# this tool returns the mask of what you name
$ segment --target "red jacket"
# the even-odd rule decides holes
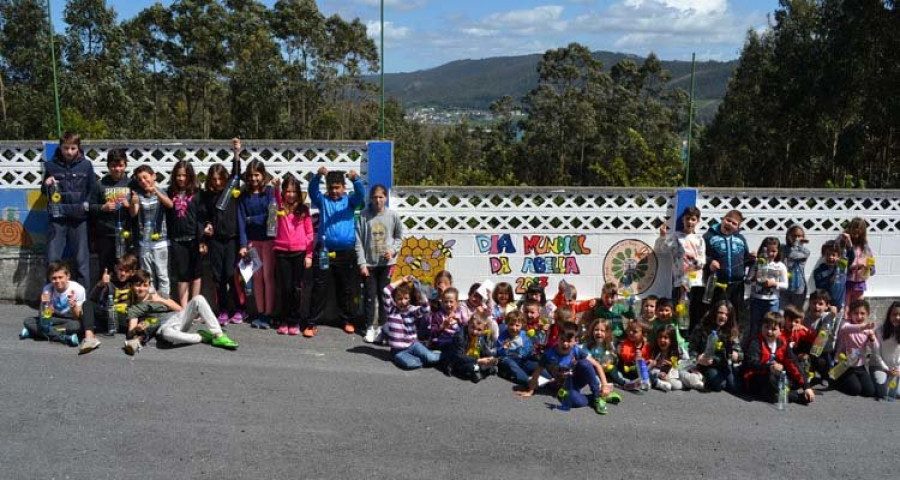
[[[767,342],[762,334],[750,341],[750,343],[746,357],[744,376],[745,385],[748,385],[752,378],[757,375],[768,375],[772,353]],[[796,356],[781,336],[776,341],[775,361],[783,365],[788,377],[797,385],[805,389],[807,388],[807,377],[799,369]]]
[[[573,300],[567,302],[563,293],[559,291],[552,301],[558,308],[568,307],[575,313],[580,313],[588,311],[592,308],[590,304],[591,300],[578,301],[573,299]]]
[[[636,349],[634,344],[631,340],[626,338],[621,344],[619,348],[619,360],[620,366],[629,365],[634,365],[636,360]],[[641,350],[641,355],[644,360],[649,362],[652,354],[649,342],[644,341]]]

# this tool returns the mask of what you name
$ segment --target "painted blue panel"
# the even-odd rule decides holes
[[[685,209],[696,206],[698,193],[698,190],[694,188],[681,188],[676,190],[674,210],[674,215],[675,227],[677,231],[683,231],[683,226],[681,219]]]
[[[391,190],[393,183],[393,142],[387,141],[374,141],[368,143],[368,176],[367,180],[369,187],[376,184],[380,184]]]

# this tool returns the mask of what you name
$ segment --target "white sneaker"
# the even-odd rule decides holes
[[[124,349],[125,353],[129,355],[134,355],[141,350],[142,346],[139,338],[134,338],[125,342]]]
[[[89,338],[85,338],[81,343],[79,347],[79,354],[83,354],[88,353],[99,347],[101,343],[96,337],[91,337]]]
[[[369,326],[366,330],[363,340],[364,342],[368,343],[372,343],[375,341],[376,337],[376,330],[374,326]]]
[[[666,381],[658,380],[655,386],[658,389],[665,392],[668,392],[672,390],[672,387],[670,383]]]
[[[373,340],[373,344],[374,343],[378,345],[384,345],[387,343],[387,339],[384,328],[383,327],[377,329],[377,334]]]

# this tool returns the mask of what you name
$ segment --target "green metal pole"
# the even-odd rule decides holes
[[[384,70],[384,65],[385,61],[384,54],[384,0],[381,0],[380,5],[380,27],[381,25],[380,34],[380,61],[381,70],[380,74],[381,90],[380,113],[380,133],[381,139],[385,139],[385,93]]]
[[[54,95],[58,134],[57,138],[62,138],[62,126],[58,88],[57,71],[57,66],[55,57],[54,34],[51,10],[51,4],[50,0],[47,0],[47,9],[51,54],[53,78]]]
[[[695,75],[695,53],[692,53],[691,76],[690,98],[689,103],[689,116],[687,140],[686,153],[686,161],[685,186],[689,186],[690,163],[691,159],[692,130],[694,115],[694,97]]]

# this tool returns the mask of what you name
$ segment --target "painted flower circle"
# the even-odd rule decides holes
[[[614,244],[609,250],[604,260],[603,266],[605,281],[611,281],[621,284],[631,282],[637,294],[647,291],[653,283],[657,274],[658,264],[656,256],[651,247],[642,241],[633,239],[627,239]]]

